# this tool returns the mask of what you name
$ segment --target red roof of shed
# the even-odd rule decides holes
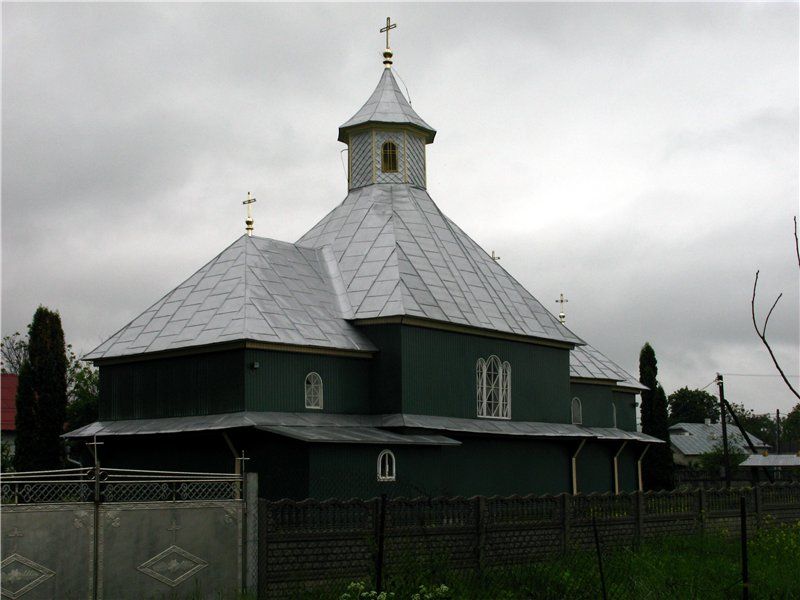
[[[18,383],[18,376],[15,374],[2,374],[0,377],[1,381],[0,390],[0,428],[3,431],[15,431],[16,405],[16,398]]]

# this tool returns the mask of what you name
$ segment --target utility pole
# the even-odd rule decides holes
[[[720,401],[720,412],[722,429],[723,443],[723,449],[724,471],[726,486],[729,489],[731,485],[730,460],[728,442],[726,416],[726,404],[724,396],[724,386],[722,374],[717,373],[716,380],[718,386]]]

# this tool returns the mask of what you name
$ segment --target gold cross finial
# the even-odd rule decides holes
[[[386,33],[386,49],[390,48],[389,35],[389,31],[397,27],[397,23],[391,23],[390,17],[386,17],[386,26],[380,29],[380,33]]]
[[[565,324],[566,316],[564,310],[564,304],[568,302],[568,299],[565,298],[563,293],[561,293],[559,299],[556,300],[556,303],[560,304],[561,310],[558,315],[559,322],[563,325]]]
[[[251,237],[253,232],[254,226],[254,220],[251,213],[251,205],[256,202],[256,198],[252,197],[250,192],[248,191],[246,200],[241,203],[247,206],[246,229],[247,235]]]
[[[492,250],[491,258],[496,262],[502,259],[501,258],[499,255],[496,255],[494,250]]]
[[[386,33],[386,47],[383,53],[384,59],[383,63],[386,68],[391,68],[393,55],[390,49],[389,34],[390,30],[396,28],[398,24],[390,22],[390,17],[386,17],[386,26],[380,29],[381,33]]]

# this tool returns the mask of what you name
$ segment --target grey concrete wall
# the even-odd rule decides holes
[[[3,505],[0,517],[0,529],[2,533],[2,579],[3,597],[22,598],[26,600],[88,598],[92,597],[94,542],[94,505],[90,503],[61,503],[63,504]]]
[[[3,595],[11,598],[50,599],[91,598],[96,575],[97,597],[118,600],[149,598],[208,598],[235,597],[241,587],[244,502],[234,500],[218,501],[112,503],[99,505],[97,516],[97,536],[94,535],[95,505],[82,503],[46,504],[18,506],[4,504],[2,512],[2,571]]]

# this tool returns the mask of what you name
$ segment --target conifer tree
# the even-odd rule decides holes
[[[59,314],[41,306],[35,313],[29,328],[28,354],[20,368],[17,398],[16,429],[17,427],[15,466],[18,471],[55,469],[63,466],[63,444],[60,436],[63,432],[66,410],[67,386],[67,363],[63,331]]]
[[[642,391],[641,420],[642,432],[665,441],[665,444],[653,444],[648,451],[643,461],[643,471],[644,487],[651,490],[672,489],[673,485],[673,459],[669,439],[667,404],[666,394],[657,380],[657,361],[654,350],[649,343],[645,343],[640,353],[639,373],[641,383],[650,389]]]

